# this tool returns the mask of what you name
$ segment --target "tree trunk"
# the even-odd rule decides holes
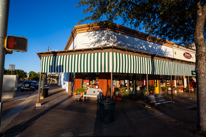
[[[205,13],[203,8],[200,4],[200,2],[198,2],[197,5],[196,22],[195,26],[194,39],[196,47],[196,71],[197,89],[197,105],[198,109],[197,113],[198,119],[198,126],[199,130],[204,131],[206,131],[206,85],[206,63],[206,55],[205,40],[203,30],[204,30],[205,18]]]

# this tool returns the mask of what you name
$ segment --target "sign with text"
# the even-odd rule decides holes
[[[196,72],[195,71],[191,71],[191,75],[196,76]]]
[[[9,66],[9,70],[12,71],[16,70],[15,69],[15,65],[11,64]]]
[[[191,59],[192,57],[192,55],[190,53],[186,52],[182,54],[184,55],[183,56],[188,59]]]
[[[7,50],[16,51],[26,52],[27,50],[28,41],[27,38],[14,36],[7,36],[6,43],[6,48]]]

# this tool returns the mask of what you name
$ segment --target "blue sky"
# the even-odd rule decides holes
[[[10,0],[9,16],[8,25],[7,35],[22,36],[26,37],[28,40],[28,51],[23,53],[21,52],[13,52],[13,54],[7,54],[5,58],[5,64],[4,68],[7,69],[9,68],[9,64],[15,64],[15,69],[19,69],[23,70],[28,73],[31,71],[39,72],[40,68],[40,60],[36,53],[39,52],[43,52],[47,51],[48,46],[53,50],[63,50],[69,37],[73,27],[77,25],[78,19],[84,18],[86,15],[82,14],[82,8],[76,8],[73,6],[78,4],[78,0]],[[90,23],[88,21],[84,23]]]
[[[40,60],[36,53],[39,52],[46,52],[48,45],[51,49],[49,50],[64,50],[67,41],[74,26],[77,25],[78,20],[83,18],[87,16],[86,14],[82,14],[82,7],[78,8],[75,8],[74,5],[77,5],[79,0],[10,0],[9,16],[8,25],[7,35],[22,36],[26,37],[28,40],[28,51],[23,53],[19,52],[13,52],[13,54],[7,54],[5,58],[5,64],[4,68],[7,69],[9,68],[9,64],[15,64],[15,69],[19,69],[23,70],[28,73],[31,71],[40,72]],[[121,24],[123,23],[119,20],[114,23]],[[91,21],[87,21],[82,24],[91,23]]]

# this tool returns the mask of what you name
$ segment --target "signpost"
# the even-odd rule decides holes
[[[11,72],[12,75],[12,71],[16,70],[15,69],[15,65],[11,64],[9,65],[9,69]]]
[[[2,94],[3,78],[4,70],[5,54],[8,53],[12,54],[12,51],[19,51],[26,52],[27,50],[27,39],[23,37],[9,36],[7,36],[8,17],[9,13],[9,8],[10,0],[0,0],[0,126],[1,124],[2,106],[2,99],[1,101]]]
[[[5,40],[7,32],[8,19],[9,7],[10,0],[0,0],[0,125],[1,123],[2,107],[2,99],[1,101],[2,94],[3,78],[4,71],[4,67],[5,55],[6,51],[4,47],[5,43]]]

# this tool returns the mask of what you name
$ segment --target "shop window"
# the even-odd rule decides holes
[[[183,86],[184,82],[183,80],[184,80],[183,76],[178,76],[176,82],[177,86]]]
[[[83,88],[94,88],[98,89],[99,87],[99,75],[97,74],[90,74],[89,76],[87,75],[83,75]]]
[[[160,75],[160,82],[161,86],[170,86],[171,82],[170,81],[170,76],[166,75]]]

